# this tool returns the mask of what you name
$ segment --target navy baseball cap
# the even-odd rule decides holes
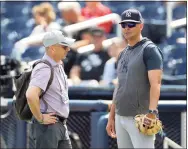
[[[143,19],[141,14],[138,10],[134,9],[127,9],[129,10],[125,10],[121,15],[121,22],[119,24],[126,22],[130,22],[141,23],[143,22]]]

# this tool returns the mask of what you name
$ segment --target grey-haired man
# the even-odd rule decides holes
[[[46,53],[42,59],[47,60],[52,66],[54,70],[54,75],[52,83],[47,91],[43,97],[42,96],[43,100],[39,100],[39,97],[44,90],[45,92],[50,76],[51,70],[49,66],[43,63],[39,64],[33,69],[30,82],[29,87],[26,93],[27,98],[29,106],[34,117],[34,127],[33,131],[35,131],[36,135],[36,148],[72,148],[68,133],[66,124],[66,120],[69,114],[69,107],[68,88],[67,77],[62,66],[62,62],[61,60],[65,58],[67,54],[70,49],[69,47],[73,44],[75,40],[64,36],[61,31],[55,30],[56,31],[47,32],[43,39],[43,44],[46,49]]]
[[[163,56],[161,50],[152,42],[147,38],[142,37],[141,32],[143,28],[143,20],[141,14],[138,10],[134,9],[130,9],[123,12],[121,16],[122,21],[120,22],[124,36],[127,41],[128,45],[121,53],[118,59],[117,71],[118,79],[118,87],[114,90],[113,102],[111,108],[107,126],[106,129],[108,134],[112,137],[117,137],[117,143],[119,148],[154,148],[154,144],[155,136],[153,135],[151,136],[140,133],[135,124],[134,117],[138,114],[146,114],[147,117],[151,118],[155,118],[158,114],[157,106],[160,94],[161,81],[163,65]]]

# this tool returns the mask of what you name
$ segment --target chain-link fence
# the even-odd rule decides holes
[[[15,113],[12,111],[10,115],[8,117],[1,119],[0,134],[1,132],[1,139],[4,141],[7,148],[15,148],[16,144],[16,133],[17,125],[16,120]],[[2,148],[4,147],[2,146],[1,146]]]
[[[167,137],[169,138],[178,144],[181,144],[181,113],[179,112],[163,112],[161,113],[160,114],[160,119],[163,123],[164,127],[164,129],[163,129]],[[155,148],[163,148],[163,138],[162,138],[158,135],[156,135]],[[109,148],[112,149],[116,149],[117,147],[117,140],[115,139],[111,139],[109,136]]]
[[[75,112],[71,112],[67,122],[67,124],[69,131],[73,132],[79,135],[82,145],[83,148],[90,148],[92,147],[91,143],[92,139],[96,139],[97,138],[92,138],[91,129],[97,127],[97,124],[93,124],[91,123],[92,119],[92,115],[91,117],[93,111],[87,111],[83,112],[79,111],[73,111]],[[15,111],[12,111],[10,115],[8,117],[1,119],[1,125],[0,130],[1,136],[5,142],[7,146],[7,148],[13,148],[17,146],[18,137],[21,137],[20,130],[18,130],[18,122],[15,113]],[[178,144],[181,144],[181,133],[181,112],[161,112],[160,115],[160,119],[163,123],[164,127],[164,133],[165,131],[167,137],[174,141]],[[31,124],[27,124],[27,133],[26,138],[27,148],[34,148],[35,143],[33,139],[30,134],[31,132]],[[108,147],[112,149],[117,148],[117,144],[116,140],[109,138],[108,141]],[[163,141],[157,134],[156,139],[156,143],[155,147],[158,148],[162,148]],[[20,127],[19,129],[23,129],[21,131],[23,132],[25,128]],[[24,138],[22,136],[23,140],[24,142]],[[102,133],[104,132],[100,132],[98,133]]]

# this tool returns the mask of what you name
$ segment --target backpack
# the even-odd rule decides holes
[[[14,81],[16,89],[15,95],[16,99],[14,103],[14,106],[16,111],[16,115],[17,115],[19,119],[27,121],[31,120],[33,115],[28,105],[26,96],[26,92],[28,88],[30,82],[30,78],[32,73],[33,68],[38,64],[40,63],[44,63],[51,67],[51,75],[48,83],[47,86],[46,90],[43,92],[42,93],[39,98],[41,99],[45,93],[48,89],[52,82],[54,74],[54,71],[52,66],[47,60],[43,60],[43,59],[36,62],[32,65],[32,70],[26,71],[19,75],[14,77]]]

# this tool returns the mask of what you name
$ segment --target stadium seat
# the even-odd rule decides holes
[[[12,32],[4,30],[1,34],[1,46],[2,54],[6,55],[10,55],[12,51],[12,49],[14,45],[15,41],[17,41],[18,37],[18,34],[16,32]]]
[[[36,24],[35,25],[35,21],[32,17],[30,20],[29,18],[26,22],[26,26],[27,28],[32,30],[35,26]]]
[[[144,19],[149,19],[160,20],[164,20],[165,18],[165,10],[163,6],[157,5],[142,5],[135,7],[141,12]]]
[[[187,47],[186,49],[186,44],[182,44],[178,43],[180,44],[176,43],[175,47],[172,51],[172,56],[174,59],[178,59],[181,58],[186,57],[186,55],[187,49],[186,51]]]
[[[187,64],[187,61],[183,61],[185,62],[179,63],[176,64],[175,75],[183,75],[187,74],[187,66],[186,68]]]
[[[28,19],[27,17],[21,17],[17,18],[13,20],[9,23],[8,23],[6,28],[8,29],[6,30],[15,31],[18,33],[25,33],[28,28],[28,26],[26,26],[26,23]]]
[[[186,44],[178,43],[173,44],[175,45],[169,45],[167,42],[165,46],[165,43],[164,45],[160,45],[161,50],[162,49],[164,57],[164,74],[171,75],[179,75],[186,74],[186,64],[187,60],[186,55],[187,55],[186,53],[187,51]],[[163,46],[163,48],[161,47]]]
[[[176,31],[172,33],[171,37],[167,38],[167,43],[170,45],[174,45],[172,44],[176,43],[177,38],[185,37],[185,32],[180,31]]]
[[[42,58],[42,55],[43,57],[45,50],[44,52],[44,48],[39,46],[34,46],[36,47],[31,47],[26,50],[25,53],[22,54],[22,59],[25,61],[30,61]]]
[[[6,44],[3,40],[1,46],[1,52],[0,53],[3,55],[9,56],[10,55],[12,51],[13,45],[11,42],[6,42]],[[4,44],[3,45],[3,43],[4,43]]]
[[[186,53],[187,52],[186,48],[186,44],[184,44],[176,43],[175,45],[171,46],[169,45],[163,49],[164,59],[164,74],[173,75],[181,75],[186,74],[186,64],[187,60]]]
[[[155,5],[159,5],[157,6],[164,4],[160,1],[134,1],[134,5],[138,6],[143,5],[147,6],[150,5],[148,6]]]
[[[147,2],[149,1],[135,1],[134,4],[137,9],[142,13],[144,19],[151,19],[164,20],[165,18],[165,10],[164,5],[160,4],[162,3],[158,1]]]
[[[5,3],[3,8],[4,12],[2,15],[5,17],[10,18],[16,18],[22,16],[26,16],[29,12],[30,4],[29,6],[30,2],[17,2],[9,1],[11,2],[7,2]]]
[[[187,11],[186,5],[179,5],[173,9],[173,18],[174,20],[181,19],[186,17]]]
[[[103,4],[109,7],[112,11],[113,12],[118,14],[121,15],[123,11],[130,8],[134,8],[134,2],[132,1],[123,1],[125,2],[119,1],[106,1],[102,2]]]
[[[11,23],[12,21],[13,20],[5,17],[1,17],[1,32],[2,32],[7,29],[7,25]]]

